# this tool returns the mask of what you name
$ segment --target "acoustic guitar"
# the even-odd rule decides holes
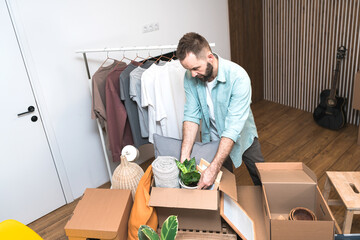
[[[346,117],[345,110],[346,99],[337,95],[338,91],[337,89],[340,70],[340,63],[344,58],[346,54],[346,47],[342,46],[337,49],[336,66],[332,81],[331,89],[327,89],[322,91],[320,95],[320,104],[316,108],[313,114],[313,117],[316,123],[321,126],[333,130],[337,130],[345,126],[346,121]]]

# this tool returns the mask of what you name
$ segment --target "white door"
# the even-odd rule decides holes
[[[29,223],[59,207],[66,204],[64,195],[44,130],[41,118],[27,73],[5,1],[0,1],[0,114],[0,222],[6,219],[15,219],[25,224]],[[33,111],[19,116],[18,114],[29,111]]]

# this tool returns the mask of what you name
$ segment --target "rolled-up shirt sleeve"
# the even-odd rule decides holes
[[[200,124],[201,114],[201,107],[197,96],[196,87],[196,82],[188,78],[187,75],[189,74],[188,71],[185,74],[184,81],[184,85],[185,95],[186,99],[184,107],[184,117],[183,121],[190,121],[195,123]]]
[[[248,118],[250,112],[251,96],[251,85],[249,76],[247,74],[243,74],[240,76],[238,75],[233,77],[240,78],[233,81],[232,89],[229,103],[228,110],[225,120],[224,130],[221,135],[221,137],[226,137],[231,139],[235,142],[237,141],[244,126]]]

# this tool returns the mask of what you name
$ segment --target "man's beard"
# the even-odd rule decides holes
[[[213,67],[208,61],[207,66],[207,67],[204,75],[197,75],[196,77],[200,79],[201,81],[206,82],[211,78],[213,71]]]

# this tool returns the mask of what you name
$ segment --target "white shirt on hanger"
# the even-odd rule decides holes
[[[163,71],[167,71],[168,77],[166,78],[156,78],[155,83],[155,95],[157,99],[156,102],[162,102],[163,109],[165,112],[164,126],[166,130],[164,136],[180,139],[182,139],[182,126],[184,110],[185,99],[184,84],[184,77],[186,69],[182,66],[179,60],[175,60],[167,63],[164,67]]]
[[[164,79],[167,78],[167,72],[160,69],[167,65],[165,61],[161,61],[157,64],[153,64],[142,74],[141,79],[141,107],[148,107],[148,120],[149,138],[149,142],[154,143],[153,138],[153,134],[156,133],[160,135],[164,135],[166,131],[164,119],[166,116],[162,102],[156,102],[155,89],[155,82],[156,78]]]
[[[144,72],[141,78],[141,99],[142,107],[148,107],[149,119],[149,142],[153,142],[153,134],[156,133],[160,135],[180,139],[182,138],[182,125],[185,97],[183,82],[185,70],[178,60],[165,63],[160,62],[159,65],[154,64]]]

